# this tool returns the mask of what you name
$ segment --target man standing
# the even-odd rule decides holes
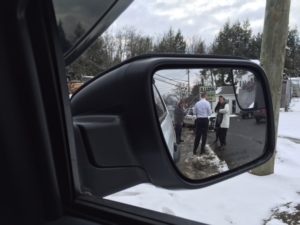
[[[201,137],[202,137],[200,154],[206,153],[205,152],[205,148],[207,135],[208,129],[209,121],[208,117],[212,114],[210,103],[206,100],[207,96],[207,94],[205,93],[201,93],[201,97],[200,101],[197,102],[194,107],[194,114],[195,114],[197,118],[195,123],[196,129],[196,134],[194,144],[193,154],[196,155],[197,153],[197,148],[198,148]]]
[[[183,106],[184,104],[181,100],[177,105],[174,112],[175,130],[176,136],[176,140],[177,144],[179,144],[184,141],[182,139],[181,141],[181,136],[183,121],[185,114]]]

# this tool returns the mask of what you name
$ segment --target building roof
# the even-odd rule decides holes
[[[232,86],[220,86],[222,87],[218,87],[216,91],[216,94],[219,95],[223,95],[234,94],[234,91]]]
[[[300,81],[300,77],[291,77],[290,79],[294,81]]]

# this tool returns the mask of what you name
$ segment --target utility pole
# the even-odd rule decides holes
[[[216,87],[214,77],[212,71],[212,69],[209,69],[211,78],[212,88],[213,86],[216,90]]]
[[[190,94],[190,71],[191,70],[187,69],[188,81],[188,97]]]
[[[269,81],[271,91],[273,106],[274,113],[275,131],[275,137],[277,142],[277,135],[279,115],[282,80],[285,57],[285,51],[287,42],[289,19],[289,15],[291,0],[267,0],[266,8],[261,51],[260,56],[260,60],[261,64],[265,71]],[[274,173],[275,159],[275,153],[272,158],[268,162],[257,168],[251,171],[252,174],[263,176],[264,175],[269,175]]]

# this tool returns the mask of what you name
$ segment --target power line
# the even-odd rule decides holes
[[[188,82],[186,80],[182,80],[178,79],[170,78],[164,76],[156,73],[155,75],[156,75],[162,78],[177,82]]]
[[[168,83],[167,84],[175,86],[181,88],[182,86],[177,85],[164,80],[162,80],[158,78],[154,78],[154,79],[164,83]]]
[[[172,79],[164,76],[156,73],[155,75],[165,79],[177,82],[189,82],[185,80],[173,79],[175,78]]]
[[[155,80],[165,83],[178,87],[180,87],[180,86],[169,82],[161,79],[159,78],[154,78]]]

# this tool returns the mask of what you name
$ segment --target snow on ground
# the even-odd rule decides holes
[[[191,152],[190,155],[191,156],[186,159],[187,164],[188,163],[192,163],[189,161],[192,161],[193,167],[196,168],[203,170],[205,170],[206,169],[202,167],[209,167],[208,165],[209,163],[210,167],[214,167],[215,169],[215,173],[209,174],[207,174],[207,173],[203,176],[206,177],[218,174],[221,172],[224,172],[229,170],[228,166],[225,161],[219,159],[219,158],[211,148],[207,145],[206,146],[206,154],[194,157]],[[189,177],[192,179],[193,179],[193,177]]]
[[[295,99],[295,98],[291,100],[290,108],[290,112],[281,112],[280,115],[279,121],[278,136],[281,137],[287,137],[300,139],[300,119],[299,121],[300,113],[300,98]]]
[[[273,214],[272,215],[269,219],[265,221],[266,223],[264,224],[269,225],[277,225],[288,224],[295,225],[299,224],[300,220],[299,201],[298,203],[290,202],[285,204],[284,204],[272,209]]]
[[[207,146],[207,150],[208,154],[204,155],[203,159],[208,158],[208,160],[212,160],[211,161],[210,163],[216,167],[217,167],[219,173],[220,172],[224,172],[229,170],[227,163],[223,160],[220,160],[220,159],[209,146]]]
[[[222,87],[218,87],[216,91],[216,94],[219,94],[222,90],[223,88]]]
[[[280,112],[279,130],[278,135],[277,149],[275,173],[271,175],[261,177],[246,173],[220,183],[204,188],[196,190],[169,190],[156,187],[150,184],[141,184],[106,197],[108,199],[160,212],[171,214],[180,217],[209,224],[239,224],[256,225],[263,224],[272,225],[287,224],[273,215],[276,210],[279,212],[286,211],[293,214],[296,206],[300,204],[300,144],[294,141],[300,138],[300,99],[294,99],[291,104],[291,112]],[[285,207],[289,205],[289,210]]]

